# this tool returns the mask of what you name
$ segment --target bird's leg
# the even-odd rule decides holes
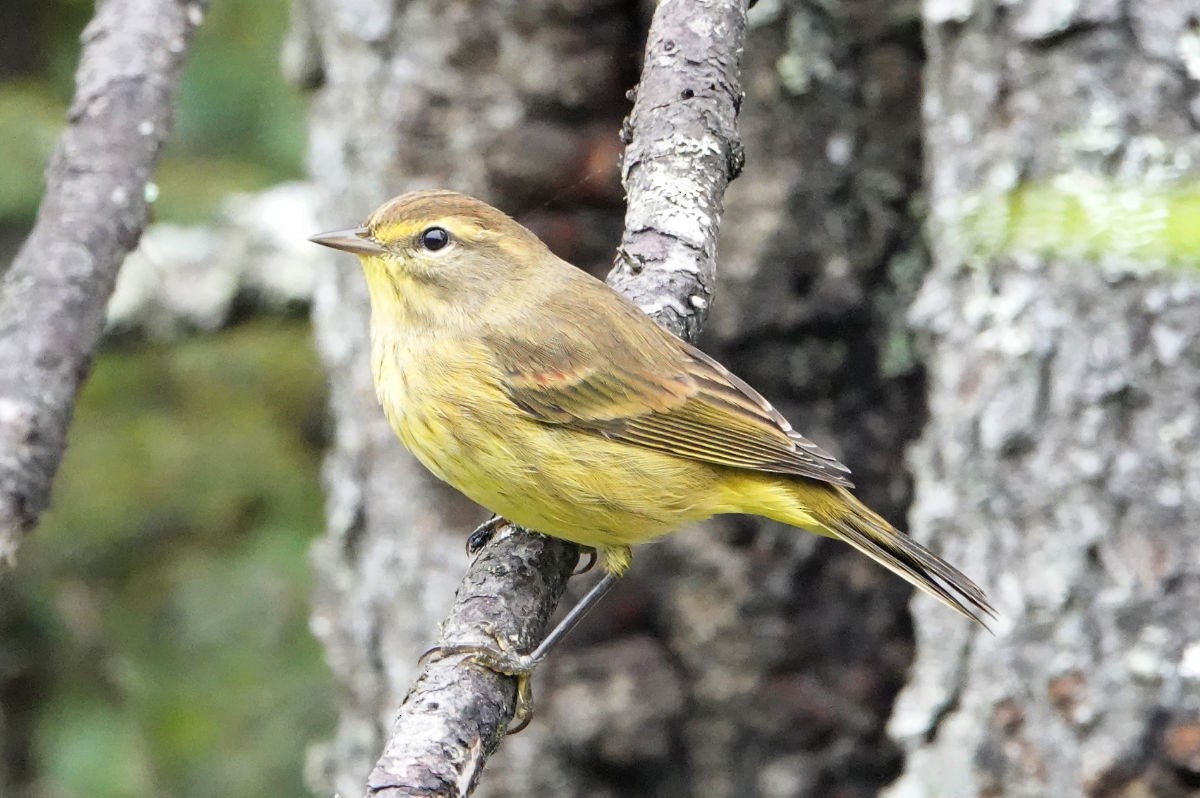
[[[510,523],[500,515],[494,515],[489,519],[476,527],[468,537],[466,544],[466,550],[469,556],[475,556],[492,540],[501,528]]]
[[[579,624],[588,611],[604,597],[615,585],[622,576],[611,572],[607,572],[567,614],[527,657],[529,670],[535,668],[547,655],[554,646]]]
[[[496,647],[465,645],[437,646],[425,652],[420,659],[421,664],[430,659],[434,661],[455,655],[466,655],[471,661],[500,674],[517,678],[517,704],[514,718],[515,724],[507,733],[514,734],[524,729],[532,719],[532,695],[530,679],[534,670],[545,658],[552,648],[578,624],[590,609],[608,593],[621,577],[609,570],[566,615],[530,654],[519,654],[506,650],[498,637]]]

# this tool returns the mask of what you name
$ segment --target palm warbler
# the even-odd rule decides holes
[[[379,401],[400,439],[430,471],[488,509],[520,525],[596,549],[611,582],[630,566],[630,545],[652,540],[688,523],[724,513],[752,513],[844,541],[970,619],[994,613],[982,591],[957,569],[898,531],[851,494],[847,468],[800,434],[756,391],[710,357],[656,325],[645,313],[600,281],[555,256],[534,234],[495,208],[475,199],[446,190],[402,194],[378,208],[362,227],[314,236],[314,242],[359,255],[371,298],[372,367]]]

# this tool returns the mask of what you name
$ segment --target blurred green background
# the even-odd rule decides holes
[[[214,0],[188,59],[174,128],[156,178],[162,192],[155,208],[158,221],[205,222],[221,197],[232,191],[252,190],[301,175],[306,118],[303,98],[281,79],[277,56],[289,15],[288,0]],[[32,219],[42,192],[42,170],[63,122],[73,89],[73,78],[79,52],[79,34],[92,14],[93,4],[85,0],[5,0],[0,5],[0,136],[5,155],[0,160],[0,226],[22,226]]]
[[[324,434],[323,376],[312,351],[306,319],[251,316],[224,330],[167,344],[126,336],[106,343],[80,400],[50,513],[24,546],[16,571],[0,581],[0,796],[54,797],[303,795],[304,748],[332,730],[332,682],[307,627],[310,584],[307,548],[322,524],[318,470]],[[305,102],[279,75],[278,52],[288,17],[287,0],[215,0],[201,29],[185,76],[177,121],[158,175],[156,219],[197,224],[210,219],[221,197],[302,176]],[[5,0],[0,10],[0,269],[6,266],[29,227],[42,192],[42,172],[69,103],[80,34],[94,7],[83,0]]]

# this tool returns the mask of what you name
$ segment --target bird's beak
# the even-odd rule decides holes
[[[371,231],[366,227],[360,227],[328,232],[312,236],[308,240],[314,243],[359,255],[379,255],[388,251],[372,238]]]

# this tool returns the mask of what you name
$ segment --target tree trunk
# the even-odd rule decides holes
[[[843,547],[785,528],[738,517],[637,550],[632,573],[534,679],[538,710],[530,729],[505,741],[486,774],[479,795],[870,796],[900,772],[899,752],[882,728],[912,655],[907,586]],[[901,320],[926,263],[908,204],[920,187],[920,20],[881,0],[819,10],[797,1],[756,6],[744,60],[745,99],[740,124],[749,162],[727,195],[719,284],[706,347],[772,398],[799,429],[849,462],[865,499],[898,522],[908,501],[903,449],[922,423],[921,375],[910,358]],[[355,224],[383,199],[414,187],[443,186],[474,193],[513,213],[570,261],[606,272],[620,235],[622,212],[616,162],[625,90],[635,84],[647,16],[628,2],[465,3],[310,0],[299,5],[288,61],[294,78],[319,87],[313,114],[311,162],[327,199],[323,217],[328,227]],[[421,653],[431,644],[466,564],[465,533],[487,515],[425,475],[400,447],[376,406],[368,372],[365,290],[356,266],[343,257],[323,276],[316,302],[317,339],[332,377],[335,444],[326,467],[330,530],[315,553],[320,582],[314,624],[345,691],[338,734],[313,754],[313,784],[320,791],[360,794]],[[576,598],[593,577],[571,586]]]
[[[1194,184],[1178,183],[1200,158],[1196,10],[1194,0],[1136,0],[1130,3],[926,3],[927,78],[926,125],[933,266],[912,314],[927,340],[930,419],[912,459],[916,482],[913,529],[990,588],[1000,614],[993,637],[917,605],[917,664],[890,725],[909,751],[904,773],[888,796],[1196,796],[1200,792],[1200,472],[1195,454],[1200,430],[1200,290]]]

